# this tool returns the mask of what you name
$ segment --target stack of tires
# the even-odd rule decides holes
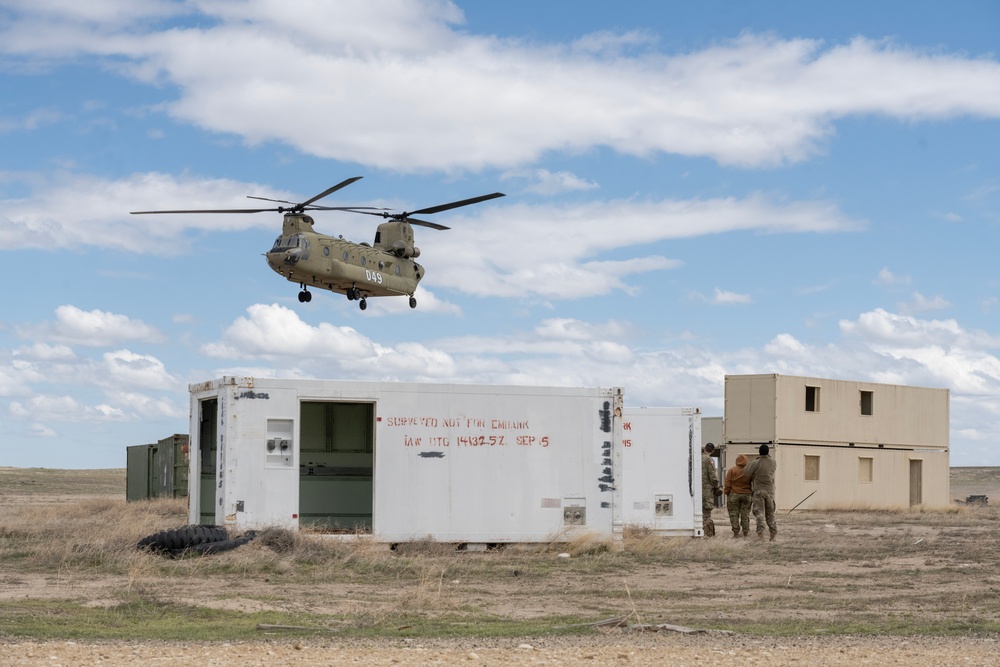
[[[249,531],[240,537],[231,539],[226,529],[220,526],[188,525],[182,527],[163,531],[147,536],[137,543],[136,548],[176,558],[190,554],[195,555],[203,555],[228,551],[247,543],[256,537],[256,531]]]

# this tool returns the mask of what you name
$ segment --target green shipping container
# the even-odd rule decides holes
[[[189,438],[187,434],[175,434],[152,444],[139,445],[127,447],[127,471],[126,500],[130,501],[169,497],[186,497],[188,493],[188,446]]]

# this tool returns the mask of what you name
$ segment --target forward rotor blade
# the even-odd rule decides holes
[[[272,202],[290,204],[294,206],[297,203],[285,200],[280,200],[264,197],[249,195],[248,194],[247,198]]]
[[[354,177],[347,179],[306,201],[298,205],[303,207],[307,206],[318,200],[323,198],[342,188],[347,186],[361,179],[363,177]]]
[[[218,209],[196,210],[165,210],[143,211],[133,211],[129,214],[193,214],[220,213],[246,213],[269,212],[275,212],[280,210],[276,208],[264,208],[260,209]]]
[[[504,193],[497,192],[491,194],[485,195],[441,205],[422,209],[410,212],[413,214],[432,214],[485,201],[496,198],[505,196]],[[411,213],[406,213],[404,217],[409,215]]]
[[[407,217],[405,220],[408,224],[426,227],[438,230],[447,230],[451,228],[437,223],[436,223],[419,220]]]

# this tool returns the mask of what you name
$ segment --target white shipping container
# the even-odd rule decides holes
[[[619,477],[621,521],[624,525],[647,528],[659,535],[673,535],[702,536],[701,483],[701,416],[698,408],[625,408],[623,412],[621,470]]]
[[[412,384],[226,377],[190,386],[191,414],[190,522],[246,529],[273,526],[370,533],[381,542],[434,541],[485,544],[570,540],[581,536],[618,537],[623,523],[646,524],[666,534],[701,534],[700,505],[691,501],[692,493],[700,493],[700,471],[694,488],[689,482],[692,448],[701,443],[697,410],[649,410],[637,415],[627,455],[622,454],[622,389]],[[658,516],[652,504],[646,513],[635,508],[658,494],[673,494],[672,517]],[[629,485],[617,483],[627,465]]]

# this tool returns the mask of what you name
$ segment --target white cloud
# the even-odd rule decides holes
[[[752,297],[747,294],[743,294],[722,290],[719,288],[715,288],[711,302],[715,304],[746,304],[753,303]]]
[[[32,111],[20,118],[15,118],[0,116],[0,134],[17,131],[33,131],[58,122],[64,118],[59,112],[48,109],[40,108]]]
[[[569,318],[551,318],[542,321],[533,331],[541,338],[548,340],[552,339],[565,341],[572,340],[576,341],[606,338],[623,339],[628,335],[628,324],[612,321],[601,324],[595,324]]]
[[[0,49],[10,57],[44,60],[96,54],[143,82],[170,83],[180,96],[164,106],[174,117],[206,129],[239,136],[253,144],[277,140],[316,156],[395,170],[449,170],[523,166],[552,151],[578,151],[605,146],[624,154],[647,156],[662,153],[709,157],[723,164],[751,167],[801,161],[823,150],[839,118],[875,114],[910,121],[960,116],[1000,117],[1000,65],[992,58],[925,52],[860,37],[842,45],[750,34],[691,53],[671,54],[654,50],[655,35],[595,33],[566,44],[534,44],[472,33],[462,26],[463,14],[453,3],[430,0],[318,3],[204,1],[193,6],[161,3],[120,13],[121,3],[97,3],[97,9],[66,11],[66,0],[20,2],[0,32]],[[188,25],[169,26],[147,20],[173,11],[190,11]],[[329,132],[333,118],[350,132]]]
[[[26,432],[30,437],[45,438],[54,438],[58,436],[58,432],[45,424],[35,423],[28,428]]]
[[[258,357],[274,363],[287,358],[290,362],[302,357],[330,359],[358,359],[375,357],[382,351],[380,347],[351,327],[339,327],[326,323],[314,327],[301,320],[297,313],[285,307],[275,304],[254,304],[247,309],[247,316],[238,318],[225,332],[224,341],[206,344],[201,350],[208,356],[219,358],[235,358]]]
[[[887,286],[904,285],[908,285],[911,281],[911,277],[907,275],[896,275],[886,267],[885,267],[880,270],[877,278],[873,283]]]
[[[568,192],[587,191],[599,188],[597,182],[589,181],[566,171],[552,172],[545,169],[537,169],[531,175],[532,182],[523,189],[528,192],[549,196]]]
[[[261,185],[220,179],[199,179],[188,176],[179,177],[156,173],[135,174],[115,180],[62,172],[50,180],[38,182],[28,175],[22,175],[23,183],[35,190],[29,198],[1,201],[3,213],[0,217],[0,248],[39,248],[45,250],[56,248],[102,247],[162,255],[176,254],[188,249],[189,239],[185,236],[192,230],[239,231],[252,228],[274,229],[278,213],[235,215],[189,215],[181,214],[129,215],[129,211],[250,208],[256,205],[245,197],[249,194],[265,194],[270,197],[285,199],[293,196]]]
[[[134,320],[124,315],[98,310],[85,311],[73,305],[63,305],[55,309],[56,320],[39,326],[23,326],[18,329],[20,335],[25,338],[39,338],[61,343],[91,346],[102,346],[131,341],[158,343],[165,341],[165,336],[157,329],[139,320]],[[51,350],[60,350],[63,348],[55,347]]]
[[[559,206],[504,205],[493,202],[479,210],[449,216],[450,231],[440,233],[418,230],[418,241],[428,273],[417,296],[422,312],[461,314],[458,306],[441,298],[433,288],[444,287],[477,296],[558,299],[581,298],[619,290],[634,293],[627,279],[633,275],[678,268],[680,261],[645,252],[653,246],[667,240],[738,231],[765,233],[819,233],[855,231],[865,228],[865,222],[845,215],[828,201],[777,201],[758,193],[747,197],[685,200],[614,200]],[[278,213],[215,216],[177,215],[124,216],[125,210],[175,210],[177,206],[199,208],[247,208],[246,192],[266,192],[271,197],[295,201],[293,193],[272,193],[262,186],[212,179],[177,178],[156,173],[134,175],[118,181],[66,178],[27,202],[6,204],[12,225],[0,227],[0,247],[73,247],[90,245],[164,254],[183,250],[189,230],[235,231],[245,229],[253,222],[273,230]],[[144,324],[98,311],[87,314],[69,305],[57,312],[58,324],[38,334],[62,341],[81,342],[101,328],[143,329],[144,333],[124,333],[120,340],[162,341],[162,335]],[[406,310],[406,299],[370,300],[374,313]],[[624,249],[641,249],[643,255],[607,261],[601,255]],[[117,218],[106,218],[108,210],[124,212]],[[31,220],[46,220],[39,226]]]
[[[149,419],[185,419],[188,415],[188,407],[187,403],[178,404],[176,397],[183,395],[175,391],[171,394],[174,398],[157,397],[137,392],[127,392],[112,390],[107,392],[107,397],[111,403],[125,407],[130,414]]]
[[[39,423],[50,422],[118,422],[129,419],[124,411],[106,404],[84,405],[75,398],[67,395],[59,396],[39,395],[24,401],[14,401],[9,404],[8,411],[11,418],[17,420],[28,420]]]
[[[104,386],[153,389],[168,391],[179,389],[180,385],[179,381],[167,372],[163,363],[157,358],[147,355],[137,354],[125,349],[105,353],[103,357],[104,367],[103,372],[97,382]]]
[[[29,346],[17,348],[13,351],[13,355],[19,359],[34,361],[50,362],[55,361],[70,361],[75,360],[76,356],[72,349],[64,344],[52,345],[43,342],[39,342]]]
[[[913,292],[910,301],[899,305],[900,312],[908,313],[947,309],[953,306],[947,299],[939,295],[931,297],[927,297],[918,292]]]
[[[861,315],[856,321],[841,320],[840,327],[846,337],[863,343],[869,352],[884,358],[871,364],[871,369],[891,367],[891,377],[885,381],[901,384],[931,384],[949,387],[961,393],[982,394],[1000,394],[1000,361],[994,351],[1000,348],[1000,338],[980,331],[967,331],[954,320],[926,320],[907,315],[898,315],[877,309]]]
[[[30,384],[32,372],[30,368],[26,369],[15,364],[7,367],[0,366],[0,396],[10,397],[15,396],[25,396],[31,394]]]
[[[578,298],[630,289],[625,279],[629,275],[676,268],[681,262],[656,255],[611,261],[600,260],[600,255],[625,248],[641,248],[644,252],[662,241],[743,230],[771,233],[844,232],[862,229],[865,223],[848,217],[827,202],[775,202],[759,193],[742,199],[733,198],[647,201],[617,200],[562,206],[489,206],[471,217],[448,219],[452,229],[422,244],[428,272],[425,282],[480,296],[520,297],[534,295],[546,298]],[[448,261],[434,262],[436,257],[445,257]]]

